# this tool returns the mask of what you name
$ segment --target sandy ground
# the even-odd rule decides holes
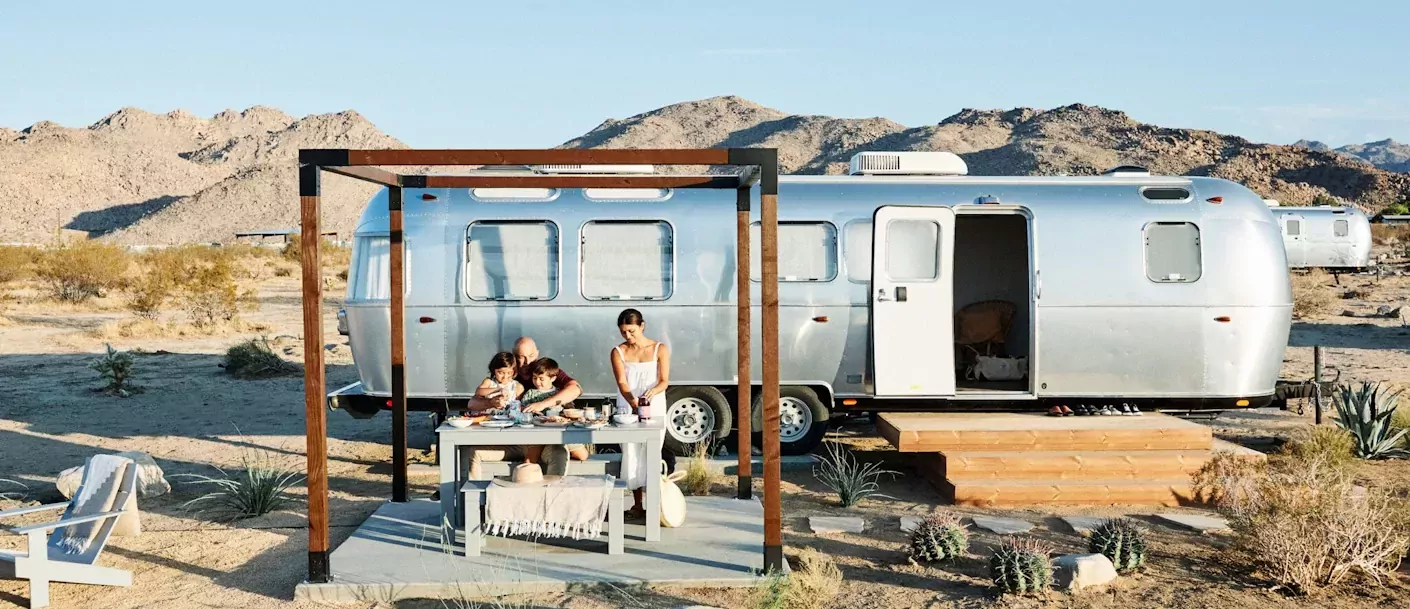
[[[97,376],[87,365],[106,342],[94,329],[129,317],[114,300],[80,308],[55,305],[24,292],[0,302],[0,478],[20,480],[31,488],[22,502],[0,500],[0,508],[62,500],[52,484],[57,473],[100,451],[140,450],[151,454],[174,482],[174,493],[142,502],[144,532],[138,537],[112,539],[102,563],[134,572],[135,585],[128,590],[55,584],[54,607],[164,608],[257,606],[267,609],[313,606],[292,600],[293,589],[306,571],[306,523],[299,506],[234,524],[218,524],[182,506],[204,490],[173,475],[215,473],[215,467],[236,467],[251,450],[264,450],[277,461],[302,470],[304,449],[301,376],[255,381],[234,380],[219,367],[223,350],[240,339],[266,333],[297,360],[302,347],[297,279],[276,277],[261,284],[259,309],[243,315],[248,325],[213,336],[111,338],[118,349],[139,350],[137,381],[145,391],[125,400],[96,393]],[[901,475],[885,483],[883,497],[847,511],[834,506],[825,490],[805,472],[784,476],[786,546],[813,546],[837,558],[846,582],[836,605],[856,608],[1035,606],[1045,601],[994,597],[984,578],[983,549],[997,541],[991,534],[975,535],[975,556],[943,569],[910,565],[902,558],[898,516],[936,511],[940,498],[903,457],[877,439],[861,420],[837,432],[866,459],[882,460]],[[1225,539],[1190,535],[1153,525],[1154,557],[1146,573],[1123,579],[1105,592],[1073,596],[1055,595],[1046,603],[1074,607],[1388,607],[1410,605],[1410,573],[1385,588],[1354,588],[1316,599],[1288,599],[1245,577],[1242,569],[1226,560]],[[1342,370],[1342,380],[1363,379],[1410,384],[1410,330],[1396,320],[1369,317],[1380,304],[1410,304],[1410,277],[1396,276],[1374,283],[1365,297],[1340,301],[1333,314],[1297,323],[1284,367],[1287,378],[1310,378],[1312,345],[1325,345],[1327,365]],[[332,532],[335,547],[389,495],[390,432],[386,417],[363,421],[333,411],[328,418]],[[596,591],[522,599],[518,605],[568,608],[667,607],[696,602],[724,607],[743,607],[748,592],[664,588]],[[1269,410],[1227,414],[1211,423],[1221,437],[1264,448],[1312,420],[1307,414]],[[1081,551],[1085,544],[1054,517],[1073,513],[1149,515],[1150,510],[1110,509],[987,510],[1038,523],[1037,533],[1065,551]],[[329,349],[328,387],[356,381],[344,340],[335,330],[336,293],[330,293],[322,345]],[[867,518],[868,533],[818,536],[806,532],[806,516],[845,514]],[[1361,465],[1367,479],[1410,485],[1410,463]],[[25,584],[0,580],[0,608],[27,605]],[[1343,278],[1341,290],[1373,283],[1369,277]],[[430,481],[413,478],[413,494],[429,495]],[[440,607],[437,601],[403,601],[396,607]],[[3,536],[0,549],[17,548],[20,538]],[[1340,317],[1341,308],[1360,316]]]

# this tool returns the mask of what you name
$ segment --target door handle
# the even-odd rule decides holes
[[[882,288],[883,289],[879,289],[876,298],[877,301],[888,302],[894,300],[886,295],[886,289]]]

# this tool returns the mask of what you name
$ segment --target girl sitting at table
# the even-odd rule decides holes
[[[516,380],[517,368],[517,360],[513,354],[508,352],[499,352],[492,357],[488,366],[489,376],[483,380],[476,391],[476,396],[493,399],[498,407],[502,408],[510,401],[519,399],[526,389]]]

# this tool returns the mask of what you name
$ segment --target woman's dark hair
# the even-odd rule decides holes
[[[556,361],[550,358],[542,358],[530,365],[530,371],[531,375],[544,375],[552,377],[556,377],[559,373],[560,369]]]
[[[634,325],[639,326],[644,325],[644,319],[642,315],[638,310],[629,308],[622,311],[619,315],[617,321],[617,326],[630,325]]]
[[[499,352],[493,356],[489,364],[488,369],[492,374],[495,370],[504,368],[517,369],[517,359],[511,352]]]

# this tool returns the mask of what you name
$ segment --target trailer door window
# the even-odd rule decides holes
[[[669,298],[672,290],[673,272],[673,230],[668,223],[661,221],[595,221],[584,224],[581,236],[581,259],[580,266],[582,295],[587,299],[610,300],[657,300]]]
[[[1339,237],[1345,237],[1349,235],[1349,221],[1342,219],[1333,221],[1334,236]]]
[[[390,239],[386,236],[365,236],[357,238],[356,248],[361,261],[352,292],[352,300],[388,300],[390,296]],[[404,277],[410,277],[410,267],[411,249],[408,242],[404,242],[404,254],[403,271]],[[411,281],[404,281],[404,294],[410,294]]]
[[[1285,230],[1287,235],[1294,236],[1300,235],[1300,220],[1287,220],[1285,224]]]
[[[886,254],[885,267],[887,276],[894,281],[932,281],[939,277],[939,260],[937,254],[940,248],[940,226],[933,221],[916,219],[895,219],[886,224]]]
[[[1155,222],[1147,225],[1145,232],[1145,246],[1146,272],[1149,279],[1158,282],[1172,282],[1185,283],[1197,281],[1202,274],[1200,236],[1198,227],[1192,223],[1178,222]]]
[[[873,226],[871,221],[860,220],[847,223],[844,228],[845,236],[843,245],[844,249],[844,258],[848,279],[854,282],[865,283],[870,281],[872,269],[872,254]]]
[[[468,230],[466,264],[466,290],[469,297],[476,300],[550,300],[557,296],[560,252],[558,229],[553,223],[540,221],[489,221],[472,223]]]
[[[778,278],[780,282],[822,282],[834,280],[837,273],[837,236],[835,226],[827,222],[815,222],[779,221],[778,226]],[[750,227],[751,251],[751,279],[759,282],[761,275],[761,225],[755,221]]]

